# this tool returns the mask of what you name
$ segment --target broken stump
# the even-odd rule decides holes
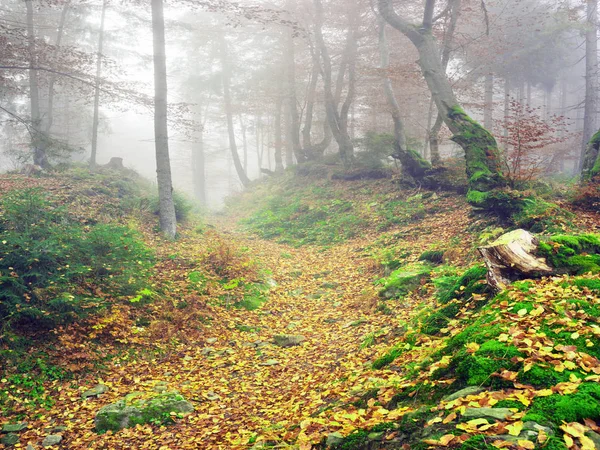
[[[525,278],[552,274],[554,270],[549,266],[544,258],[538,257],[536,253],[539,243],[538,239],[526,230],[518,229],[503,235],[491,244],[478,249],[483,258],[488,269],[487,280],[489,285],[498,292],[514,281]]]

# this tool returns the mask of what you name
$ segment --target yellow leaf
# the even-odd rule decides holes
[[[512,424],[505,426],[511,436],[519,436],[523,427],[523,421],[519,421]]]
[[[574,442],[571,436],[564,434],[563,438],[564,438],[565,443],[568,448],[570,448],[574,446]]]
[[[538,442],[541,444],[545,443],[548,438],[548,436],[544,430],[540,430],[538,436]]]
[[[581,436],[580,439],[582,445],[581,449],[584,450],[596,450],[596,447],[594,443],[590,438],[586,436]]]
[[[470,342],[472,343],[467,344],[466,348],[468,353],[475,353],[480,347],[480,345],[474,342]]]
[[[517,393],[516,396],[518,400],[526,406],[526,407],[530,405],[531,403],[530,399],[523,393]]]
[[[518,440],[517,443],[520,447],[526,449],[531,450],[535,449],[535,444],[532,442],[528,440]]]
[[[550,389],[541,389],[543,390],[536,391],[536,396],[539,397],[544,397],[553,395],[553,391]]]
[[[499,342],[507,342],[509,339],[509,335],[504,333],[500,334],[497,338]]]
[[[544,309],[541,305],[531,311],[530,310],[530,315],[534,317],[539,316],[544,313]]]
[[[477,419],[473,419],[465,423],[473,427],[476,427],[480,425],[487,425],[488,423],[487,419],[483,418],[479,418]]]
[[[571,370],[575,370],[577,367],[577,365],[571,361],[564,361],[563,365],[564,365],[566,369]]]
[[[440,417],[435,417],[427,422],[429,426],[430,425],[434,425],[433,424],[442,422],[443,419]],[[445,421],[444,423],[446,423]]]
[[[585,436],[586,429],[582,424],[575,422],[571,422],[573,423],[564,424],[559,427],[566,433],[574,437],[578,437]]]
[[[451,422],[455,419],[456,419],[457,415],[455,412],[453,412],[447,416],[443,421],[443,424],[447,424]]]
[[[524,309],[520,309],[517,313],[518,315],[522,317],[525,316],[528,312],[526,308],[522,308]]]
[[[580,336],[578,332],[575,332],[571,334],[571,339],[575,340],[579,338]]]
[[[449,443],[453,441],[453,440],[457,437],[451,434],[447,434],[447,435],[442,436],[439,441],[440,445],[444,446],[448,446]]]

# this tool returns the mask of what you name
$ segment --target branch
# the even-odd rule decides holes
[[[485,3],[485,0],[481,0],[481,7],[484,14],[484,18],[486,27],[486,36],[489,36],[490,34],[490,30],[489,17],[487,7]]]
[[[433,17],[435,6],[436,0],[426,0],[424,11],[423,26],[424,29],[428,31],[432,29],[433,21]]]
[[[42,71],[64,76],[80,82],[95,88],[96,84],[92,82],[83,79],[71,74],[48,68],[41,67],[23,66],[0,66],[0,70],[33,70]]]
[[[404,34],[415,44],[421,41],[421,36],[416,26],[410,23],[395,12],[392,4],[392,0],[379,0],[378,3],[380,13],[391,26]]]
[[[445,8],[437,15],[432,19],[432,22],[435,23],[448,14],[451,8],[452,3],[453,2],[449,1]]]
[[[35,133],[41,133],[41,132],[30,125],[27,121],[16,114],[5,108],[1,106],[0,105],[0,109],[15,119],[20,123],[24,125],[32,138],[33,139]]]

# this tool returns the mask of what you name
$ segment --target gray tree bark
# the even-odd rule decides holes
[[[157,177],[159,200],[159,217],[161,230],[165,236],[171,239],[175,238],[177,229],[175,208],[174,204],[168,141],[167,112],[168,108],[167,97],[167,78],[163,0],[151,0],[152,16],[153,48],[155,93],[154,110],[155,145],[156,151]]]
[[[455,96],[450,83],[443,69],[438,45],[432,33],[431,28],[411,24],[394,12],[391,0],[379,0],[379,10],[388,23],[408,37],[419,52],[419,64],[427,84],[436,104],[438,110],[453,135],[452,139],[460,145],[465,150],[466,168],[470,191],[467,199],[478,206],[488,207],[488,192],[492,190],[506,185],[506,181],[500,171],[500,161],[497,143],[491,134],[464,112]]]
[[[386,73],[383,79],[384,90],[394,126],[395,152],[392,156],[401,162],[403,170],[411,176],[417,178],[421,178],[431,168],[431,164],[415,152],[408,149],[404,124],[401,118],[401,112],[400,107],[395,96],[391,80]],[[387,43],[385,27],[386,23],[383,17],[380,17],[379,24],[379,40],[380,64],[382,71],[386,72],[389,67],[389,51]]]
[[[100,82],[102,66],[102,59],[104,36],[105,19],[107,3],[107,0],[103,0],[101,16],[101,22],[99,32],[97,56],[96,68],[95,89],[93,111],[94,109],[93,115],[91,153],[90,160],[90,167],[94,168],[96,164],[97,152],[98,129],[99,123],[99,110],[100,88]]]
[[[246,187],[250,184],[250,180],[245,172],[240,159],[237,147],[233,119],[233,113],[230,83],[231,72],[228,59],[228,46],[225,37],[221,36],[221,48],[222,78],[224,103],[227,120],[229,141],[231,153],[236,171],[243,186]]]
[[[321,0],[314,0],[315,8],[315,39],[321,55],[324,84],[326,113],[330,128],[338,145],[341,158],[345,166],[349,166],[351,164],[354,148],[347,129],[347,117],[343,118],[338,110],[336,96],[333,92],[332,73],[332,64],[328,49],[324,41],[322,32],[323,22],[323,9]],[[351,26],[347,35],[347,43],[343,58],[355,60],[357,51],[356,38],[354,31]],[[348,99],[351,99],[354,93],[354,87],[349,85],[348,92]],[[353,81],[353,76],[349,76],[349,83]],[[345,113],[347,114],[349,106]]]
[[[589,148],[589,143],[597,129],[598,88],[598,43],[597,39],[598,19],[598,0],[586,0],[586,12],[587,16],[586,31],[586,83],[585,96],[584,119],[582,151],[579,168],[582,173],[591,169],[586,163],[590,161],[586,154]]]
[[[29,77],[30,99],[30,109],[32,128],[31,137],[32,135],[33,159],[34,164],[44,168],[49,168],[50,166],[47,155],[47,138],[41,130],[41,123],[39,86],[36,67],[37,65],[37,56],[36,51],[32,0],[25,0],[26,12],[26,16],[28,47],[30,68],[28,72]]]
[[[489,130],[493,130],[493,105],[494,83],[494,75],[491,73],[486,74],[484,83],[485,87],[484,112],[484,127]]]

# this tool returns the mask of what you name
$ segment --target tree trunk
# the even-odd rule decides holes
[[[44,129],[45,134],[49,136],[53,124],[54,94],[55,94],[54,87],[57,77],[54,73],[49,77],[48,90],[48,105]],[[67,0],[63,6],[58,28],[54,54],[54,60],[56,60],[60,51],[67,16],[70,8],[71,0]]]
[[[579,168],[581,172],[588,171],[592,168],[584,166],[590,161],[587,155],[589,147],[588,143],[592,140],[592,135],[597,129],[597,123],[596,119],[598,103],[598,46],[597,37],[598,19],[597,14],[598,0],[586,0],[587,8],[586,50],[586,79],[585,100],[582,155]]]
[[[462,0],[450,0],[449,7],[451,11],[450,22],[443,38],[441,59],[445,77],[449,61],[452,48],[451,48],[458,20],[460,16]],[[431,158],[432,165],[437,166],[441,164],[441,157],[439,151],[439,136],[444,120],[443,116],[438,112],[436,121],[430,131],[429,138]],[[435,5],[435,1],[429,1],[426,5],[424,25],[427,29],[431,29],[430,19],[432,19],[433,9]]]
[[[206,182],[205,157],[203,133],[204,129],[201,108],[198,104],[198,113],[199,117],[198,121],[201,125],[199,130],[197,132],[197,139],[196,144],[192,149],[192,170],[194,191],[195,197],[201,205],[206,206],[207,204],[206,189]]]
[[[421,178],[431,167],[428,161],[424,160],[418,153],[407,148],[407,144],[404,125],[401,116],[401,111],[395,96],[391,80],[386,72],[389,68],[389,51],[387,43],[385,27],[387,22],[380,16],[379,25],[379,39],[380,61],[381,69],[385,74],[383,79],[384,91],[391,114],[394,126],[395,152],[392,156],[401,162],[403,170],[411,176],[415,178]]]
[[[510,100],[511,90],[510,81],[507,77],[504,81],[504,128],[503,132],[504,146],[504,151],[508,150],[508,141],[509,129],[510,107]]]
[[[155,90],[154,115],[155,140],[158,190],[159,196],[159,209],[160,227],[165,236],[171,239],[175,238],[177,226],[175,208],[173,198],[173,192],[168,142],[167,112],[168,108],[167,97],[167,79],[164,22],[163,0],[151,0],[152,16],[153,48]]]
[[[275,119],[274,128],[275,126],[275,150],[274,154],[275,160],[275,172],[283,172],[284,168],[283,164],[282,151],[283,144],[282,135],[282,126],[283,104],[283,98],[284,98],[282,90],[283,79],[281,76],[279,79],[276,104]]]
[[[246,127],[243,116],[240,112],[238,116],[242,133],[242,137],[243,159],[243,167],[244,173],[248,174],[248,145],[247,140]]]
[[[420,58],[419,63],[425,79],[435,101],[438,111],[442,116],[447,126],[454,135],[452,139],[465,150],[466,169],[470,191],[468,197],[469,201],[478,206],[488,207],[493,205],[488,204],[489,191],[506,186],[506,181],[500,171],[500,161],[497,143],[490,133],[465,113],[460,106],[455,96],[450,83],[443,69],[438,45],[430,29],[409,24],[393,11],[392,0],[379,0],[379,8],[381,13],[392,26],[397,29],[410,39],[418,50]]]
[[[296,159],[300,163],[306,161],[307,157],[301,144],[300,139],[300,121],[297,104],[298,103],[296,91],[296,78],[295,47],[292,28],[287,28],[286,33],[285,68],[287,78],[288,107],[289,115],[289,123],[288,127],[293,153]]]
[[[583,183],[588,182],[597,177],[600,173],[600,130],[592,138],[586,147],[586,151],[583,157],[583,167],[581,179]]]
[[[351,165],[353,150],[353,145],[346,128],[344,130],[342,120],[338,111],[336,99],[333,92],[332,79],[332,70],[331,59],[322,34],[323,16],[323,9],[321,0],[314,0],[315,8],[315,35],[316,43],[319,48],[323,65],[323,71],[326,114],[333,136],[338,144],[340,155],[345,166]],[[347,37],[347,43],[343,58],[350,54],[356,55],[356,45],[354,33],[351,29]]]
[[[101,16],[101,22],[99,32],[98,49],[97,54],[96,71],[93,118],[91,151],[90,162],[90,167],[94,168],[96,164],[99,115],[100,82],[102,63],[102,58],[104,35],[105,17],[107,4],[107,0],[103,0]]]
[[[39,88],[36,66],[37,64],[35,38],[33,18],[33,9],[32,0],[26,0],[25,3],[27,12],[26,16],[29,59],[30,68],[29,73],[30,102],[32,129],[33,164],[45,169],[50,167],[46,152],[47,146],[47,137],[41,132],[41,122]]]
[[[494,86],[494,76],[491,72],[485,75],[485,88],[484,111],[484,127],[489,130],[493,130],[493,110],[494,106],[493,102]]]
[[[229,141],[231,153],[236,171],[241,182],[244,187],[248,186],[250,181],[245,172],[241,163],[237,147],[235,136],[235,132],[233,120],[233,113],[230,86],[230,79],[231,75],[229,66],[228,55],[228,48],[225,36],[221,36],[221,48],[222,78],[224,103],[227,120]]]

